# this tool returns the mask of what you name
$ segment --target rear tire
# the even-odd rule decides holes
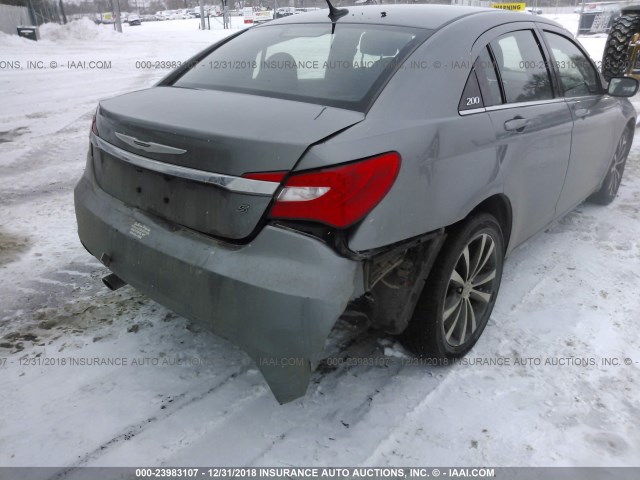
[[[493,215],[481,213],[449,229],[447,240],[433,266],[408,326],[401,336],[403,344],[415,354],[422,357],[452,358],[464,356],[475,344],[485,328],[494,306],[502,275],[504,256],[504,241],[500,225]]]
[[[589,197],[587,201],[601,205],[607,205],[611,203],[617,195],[626,164],[627,157],[631,147],[633,139],[633,132],[630,127],[626,127],[618,143],[612,160],[608,168],[607,173],[603,181],[600,189]]]
[[[629,43],[635,33],[640,32],[640,16],[631,14],[627,14],[617,18],[614,22],[606,42],[602,60],[602,74],[608,82],[612,77],[624,76],[627,70],[629,60],[627,57]]]

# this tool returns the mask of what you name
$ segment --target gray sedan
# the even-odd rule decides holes
[[[397,6],[385,5],[316,12],[292,16],[238,32],[195,56],[152,88],[101,101],[92,124],[86,172],[74,190],[79,236],[86,249],[113,272],[103,280],[113,289],[127,283],[187,318],[198,320],[245,350],[255,361],[279,402],[287,402],[304,395],[313,369],[322,358],[325,342],[338,317],[347,309],[364,312],[373,327],[401,337],[409,350],[422,357],[459,358],[471,349],[485,328],[497,297],[506,254],[587,198],[604,205],[615,199],[633,136],[637,113],[625,97],[635,94],[639,84],[632,78],[615,78],[606,86],[593,63],[571,34],[550,20],[501,10],[440,6]]]

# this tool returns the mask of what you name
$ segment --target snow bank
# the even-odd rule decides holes
[[[68,23],[65,25],[61,25],[53,23],[47,23],[40,26],[40,34],[42,39],[57,42],[72,42],[93,40],[100,39],[112,39],[116,36],[112,26],[101,26],[96,24],[87,18],[83,18]]]
[[[14,35],[6,34],[0,31],[0,47],[22,47],[28,44],[34,43],[33,41]]]

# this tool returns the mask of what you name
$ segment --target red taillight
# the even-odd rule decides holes
[[[367,159],[336,167],[308,172],[295,173],[290,176],[278,196],[270,212],[271,218],[303,220],[318,222],[339,228],[345,228],[359,221],[373,209],[386,195],[396,179],[401,162],[399,154],[392,152]],[[281,181],[284,176],[280,171],[275,173],[252,174],[244,175],[248,178],[267,181]]]
[[[256,173],[248,173],[243,175],[244,178],[263,181],[274,182],[280,183],[285,177],[287,172],[258,172]]]

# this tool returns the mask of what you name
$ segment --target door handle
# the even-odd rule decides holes
[[[585,108],[576,108],[574,111],[575,116],[578,118],[582,118],[587,116],[590,112],[590,110]]]
[[[521,117],[516,117],[512,119],[505,122],[504,125],[505,130],[509,131],[513,131],[522,132],[529,123],[529,120]]]

